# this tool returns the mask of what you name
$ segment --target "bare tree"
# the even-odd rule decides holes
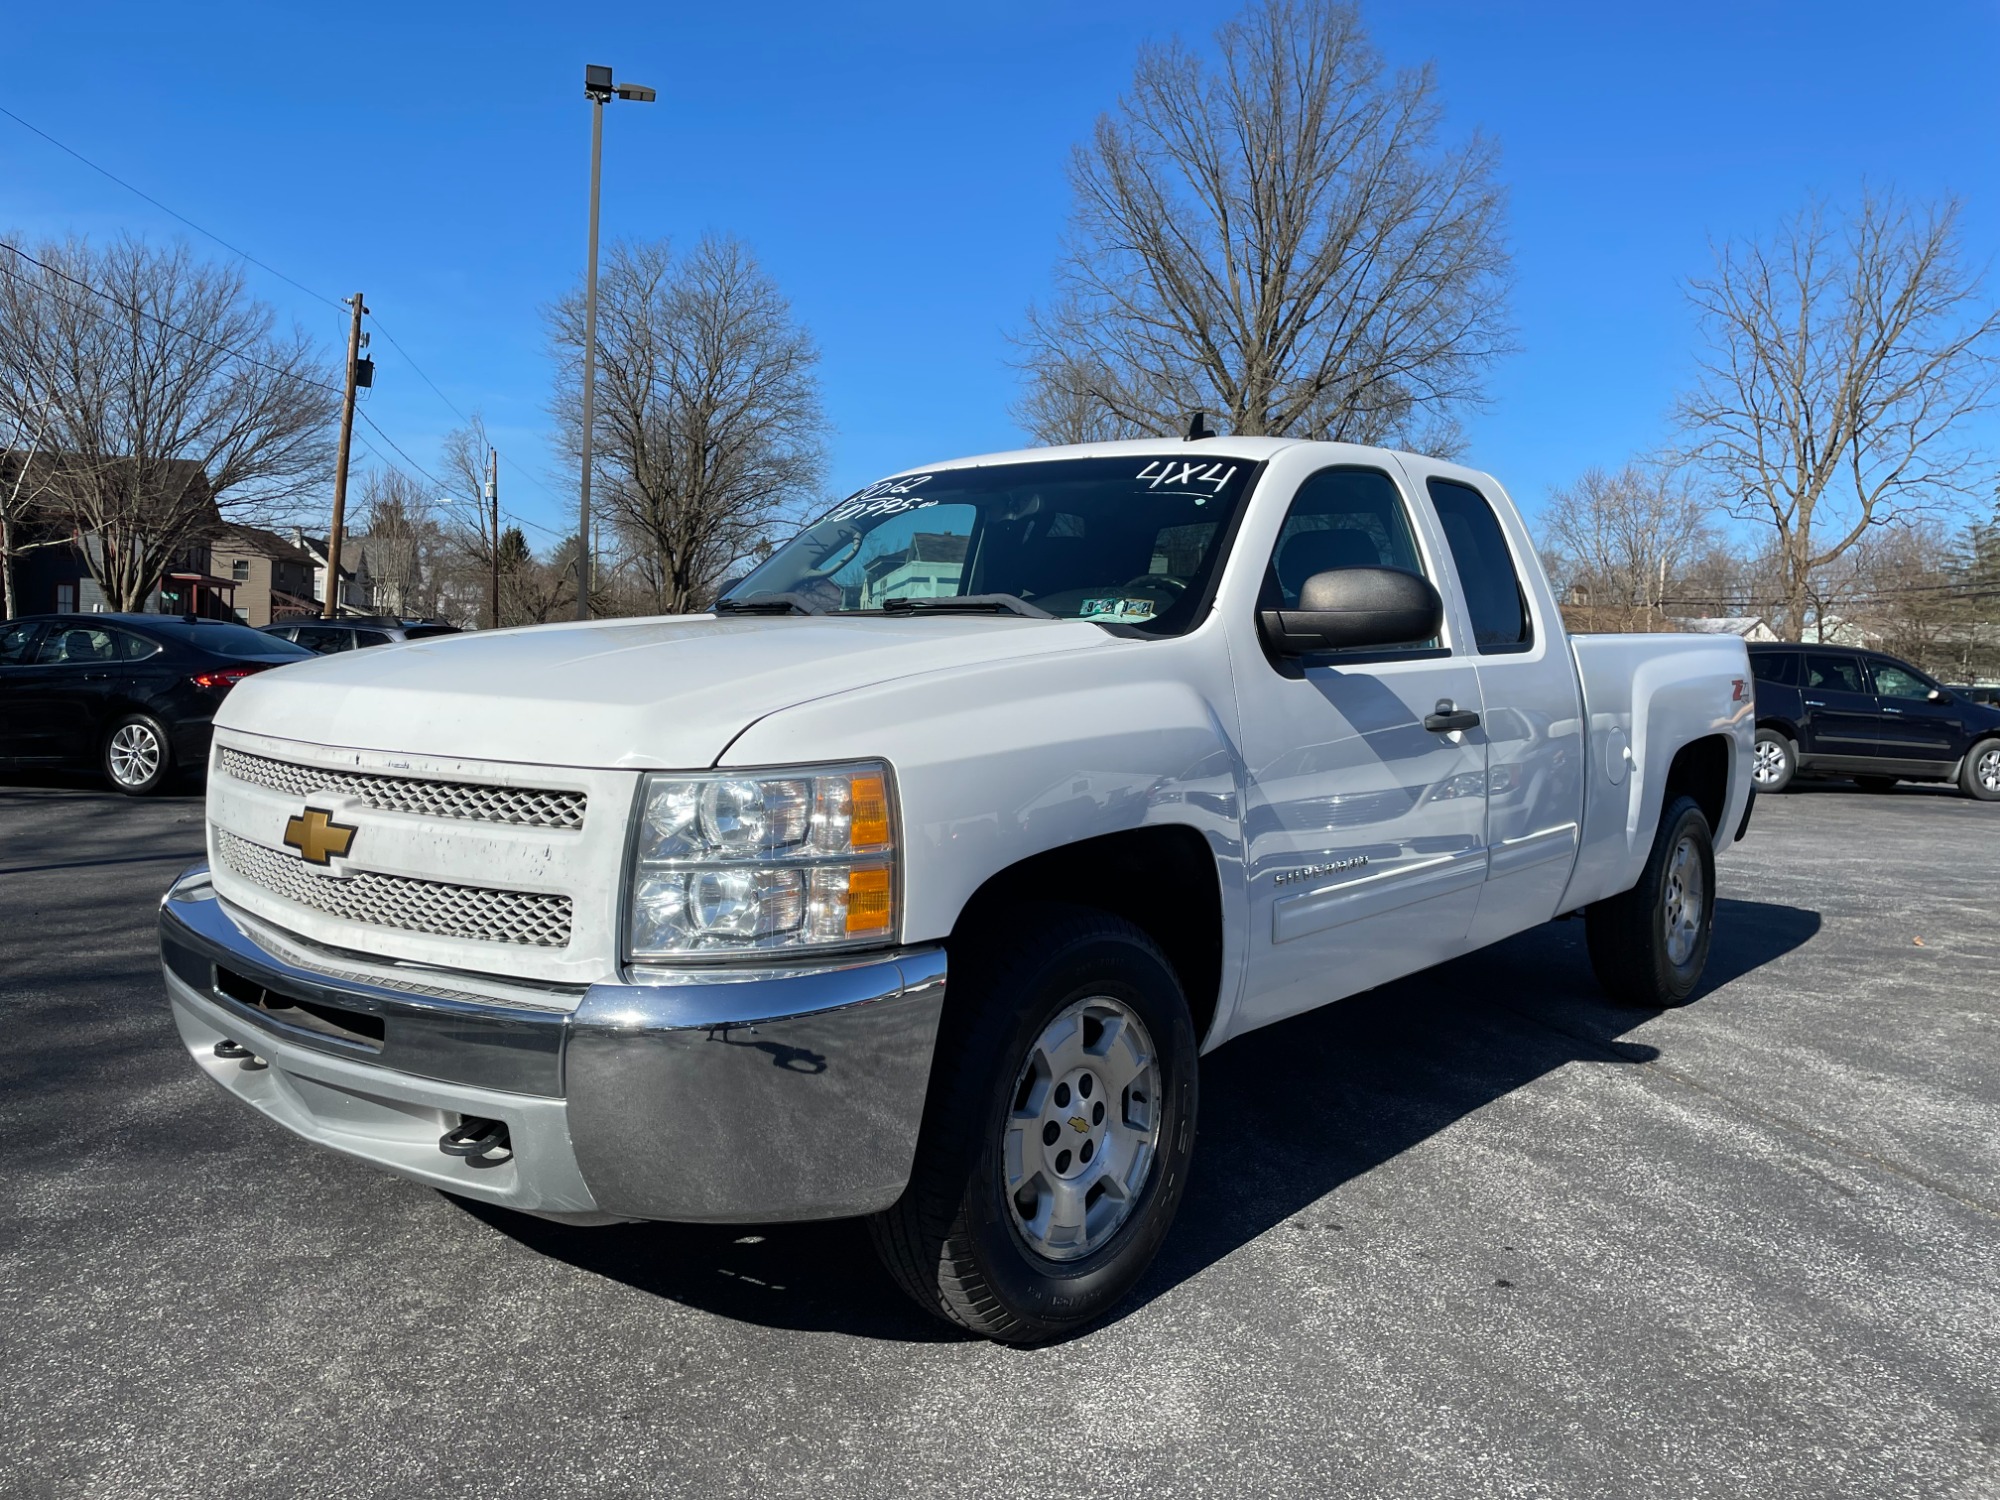
[[[45,419],[26,434],[24,442],[19,434],[0,451],[0,619],[9,619],[19,612],[15,573],[16,560],[27,552],[69,543],[66,529],[52,533],[46,525],[37,525],[47,507],[48,482],[54,472],[50,464],[39,461],[47,423]]]
[[[1508,266],[1494,146],[1480,137],[1440,147],[1441,107],[1431,66],[1387,77],[1354,5],[1332,0],[1260,0],[1217,32],[1213,66],[1177,40],[1141,51],[1131,90],[1075,152],[1068,172],[1074,200],[1053,305],[1031,310],[1022,340],[1029,388],[1015,415],[1038,439],[1064,440],[1075,432],[1180,433],[1194,408],[1217,413],[1235,433],[1452,446],[1455,410],[1481,400],[1483,369],[1510,345],[1504,310]]]
[[[1991,475],[1963,440],[1967,419],[1991,406],[1997,381],[1993,345],[2000,314],[1981,300],[1979,279],[1960,264],[1958,200],[1916,207],[1891,194],[1869,194],[1843,223],[1820,201],[1784,222],[1769,242],[1730,242],[1716,249],[1714,273],[1688,286],[1707,345],[1697,384],[1677,403],[1688,454],[1708,472],[1737,516],[1772,529],[1779,572],[1776,629],[1798,640],[1812,616],[1815,582],[1873,528],[1952,509]]]
[[[337,401],[322,356],[302,329],[277,336],[273,311],[248,297],[238,268],[195,261],[183,245],[161,251],[127,237],[100,251],[79,240],[39,246],[32,259],[0,253],[0,412],[21,428],[47,423],[43,443],[48,465],[45,503],[84,537],[91,570],[113,609],[138,609],[173,562],[209,535],[218,518],[255,520],[324,480],[330,451],[327,428]]]
[[[660,612],[679,614],[705,605],[726,568],[817,494],[824,468],[824,421],[815,372],[819,353],[775,285],[743,245],[729,238],[704,238],[689,255],[676,259],[665,241],[615,245],[599,280],[595,455],[601,471],[593,486],[617,535],[631,549]],[[578,290],[549,311],[551,341],[560,366],[555,411],[572,453],[579,452],[584,297]]]
[[[501,533],[484,498],[489,452],[493,447],[481,413],[475,412],[467,424],[448,433],[443,444],[443,464],[447,482],[452,488],[452,513],[446,534],[455,565],[454,570],[461,591],[484,600],[481,617],[489,628],[500,625],[492,595],[493,561]]]
[[[429,616],[438,614],[446,538],[434,504],[421,485],[398,468],[371,470],[364,480],[360,547],[375,594],[373,605],[395,614]]]
[[[1557,571],[1574,603],[1587,603],[1592,628],[1660,628],[1669,613],[1666,601],[1681,594],[1690,565],[1712,552],[1718,539],[1708,521],[1709,505],[1693,493],[1684,477],[1665,467],[1633,463],[1614,474],[1593,466],[1572,487],[1553,491],[1542,515],[1543,544],[1557,558]]]

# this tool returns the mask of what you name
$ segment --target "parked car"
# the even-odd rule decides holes
[[[1175,1216],[1195,1139],[1199,1052],[1581,909],[1598,979],[1618,1003],[1677,1006],[1693,996],[1712,940],[1716,850],[1741,837],[1750,815],[1753,699],[1744,643],[1734,636],[1567,636],[1528,530],[1490,476],[1416,456],[1338,444],[1245,438],[1093,445],[940,464],[870,485],[785,544],[705,615],[468,634],[387,659],[345,653],[251,682],[226,707],[208,799],[209,860],[178,880],[160,912],[165,979],[184,1045],[211,1080],[301,1136],[450,1192],[558,1219],[756,1222],[867,1216],[891,1275],[930,1311],[1001,1340],[1046,1340],[1105,1312],[1139,1279]]]
[[[0,762],[101,770],[115,789],[135,796],[156,792],[178,770],[197,768],[206,761],[215,711],[233,687],[250,674],[311,657],[306,650],[235,623],[137,614],[60,614],[23,617],[0,623]]]
[[[405,641],[460,633],[456,627],[440,621],[407,622],[394,617],[350,617],[333,620],[298,620],[277,622],[260,628],[263,632],[300,645],[317,656]]]
[[[1760,791],[1781,792],[1797,777],[1844,776],[1868,791],[1887,791],[1900,780],[1955,782],[1966,795],[1982,800],[2000,800],[2000,709],[1974,701],[1964,691],[1946,688],[1909,663],[1880,653],[1837,646],[1787,643],[1749,645],[1749,656],[1756,679],[1756,781]]]

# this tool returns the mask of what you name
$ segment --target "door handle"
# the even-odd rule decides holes
[[[1804,700],[1806,706],[1817,707],[1821,707],[1826,706],[1823,700],[1809,700]]]
[[[1449,732],[1469,730],[1478,726],[1481,722],[1479,712],[1457,709],[1452,700],[1447,698],[1437,700],[1434,711],[1423,719],[1423,726],[1429,732]]]
[[[87,671],[82,677],[83,682],[107,680],[111,674],[107,671]]]

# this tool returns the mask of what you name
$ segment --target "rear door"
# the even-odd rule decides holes
[[[107,627],[79,622],[50,625],[37,647],[35,693],[42,705],[46,732],[39,753],[71,762],[89,762],[97,753],[100,732],[121,675],[119,633]]]
[[[1803,656],[1801,753],[1843,761],[1874,759],[1879,754],[1878,712],[1876,700],[1858,656],[1849,650],[1807,648]]]
[[[1583,795],[1580,685],[1564,636],[1544,593],[1527,586],[1531,540],[1519,529],[1510,537],[1503,509],[1469,477],[1432,474],[1425,481],[1469,617],[1482,703],[1482,734],[1487,743],[1486,802],[1487,879],[1472,936],[1477,945],[1553,918],[1572,872],[1578,848]]]
[[[1942,774],[1962,755],[1966,747],[1960,708],[1957,702],[1932,701],[1930,694],[1941,691],[1936,683],[1906,665],[1884,658],[1865,658],[1880,713],[1879,752],[1886,759],[1914,763]]]

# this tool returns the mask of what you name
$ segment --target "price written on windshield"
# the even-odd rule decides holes
[[[934,505],[937,501],[915,493],[934,476],[926,474],[876,482],[850,496],[821,519],[834,521],[887,516]]]
[[[1167,460],[1155,460],[1145,465],[1136,477],[1147,482],[1148,491],[1154,493],[1209,495],[1219,494],[1237,471],[1237,466],[1214,462]]]

